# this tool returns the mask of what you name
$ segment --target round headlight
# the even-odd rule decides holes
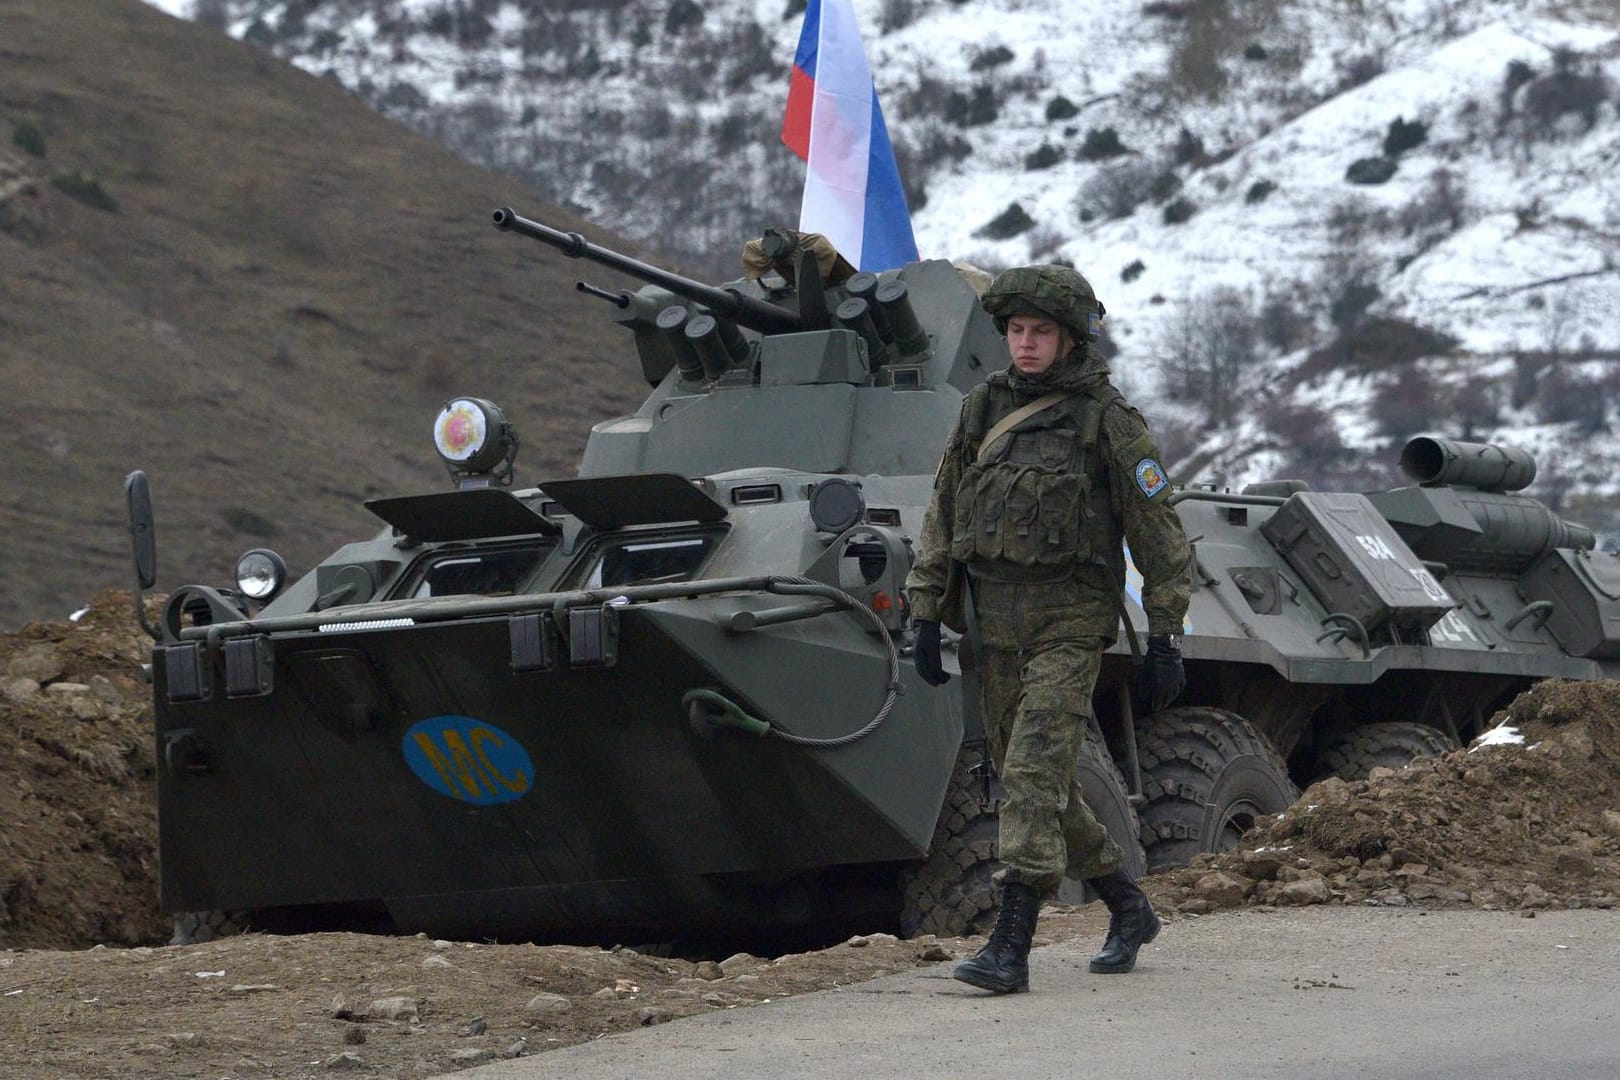
[[[437,452],[453,468],[464,473],[481,473],[491,471],[505,461],[507,454],[507,428],[504,415],[499,408],[487,400],[475,398],[460,398],[449,401],[440,411],[434,425],[434,441]]]
[[[276,553],[268,549],[253,549],[242,555],[237,561],[234,575],[237,586],[243,595],[255,600],[267,600],[280,590],[286,579],[287,571],[285,561]]]

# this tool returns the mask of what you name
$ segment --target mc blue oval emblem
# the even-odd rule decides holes
[[[509,734],[487,722],[463,716],[447,715],[424,719],[412,725],[402,739],[402,753],[413,772],[433,790],[457,800],[480,805],[492,805],[519,799],[532,788],[535,774],[531,758],[525,748]]]

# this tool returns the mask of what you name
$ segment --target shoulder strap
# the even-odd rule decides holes
[[[991,446],[1000,438],[1028,418],[1066,399],[1069,395],[1065,392],[1054,392],[1043,396],[1009,413],[994,425],[986,434],[978,449],[976,460],[982,460]]]

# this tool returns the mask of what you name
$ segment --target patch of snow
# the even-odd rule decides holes
[[[1477,738],[1469,749],[1470,753],[1482,747],[1498,745],[1523,745],[1525,741],[1523,734],[1518,729],[1503,722]]]

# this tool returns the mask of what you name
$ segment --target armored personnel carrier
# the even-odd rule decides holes
[[[238,560],[235,588],[175,588],[152,634],[163,902],[184,941],[248,917],[270,927],[360,915],[404,931],[479,938],[639,940],[881,929],[959,933],[982,926],[992,907],[996,783],[983,757],[968,643],[946,658],[960,677],[939,690],[924,686],[906,659],[912,635],[902,588],[942,447],[966,391],[1006,363],[1006,351],[962,270],[936,259],[880,274],[856,273],[812,237],[775,229],[750,246],[750,276],[718,288],[686,279],[501,209],[494,225],[646,281],[634,294],[581,284],[626,331],[651,393],[637,413],[596,425],[575,477],[514,483],[517,435],[500,408],[481,396],[448,401],[431,427],[451,482],[442,490],[367,501],[378,527],[290,582],[282,559],[260,548]],[[1527,495],[1535,464],[1518,450],[1420,437],[1402,455],[1412,486],[1373,494],[1317,492],[1284,480],[1233,493],[1190,487],[1174,496],[1195,548],[1193,598],[1184,633],[1189,688],[1172,708],[1146,716],[1133,703],[1130,633],[1107,654],[1094,699],[1097,728],[1076,767],[1089,799],[1138,872],[1232,846],[1256,819],[1289,806],[1303,783],[1441,752],[1479,733],[1496,708],[1538,678],[1611,678],[1620,663],[1620,561]],[[139,589],[155,583],[154,521],[144,473],[126,481]],[[1125,616],[1146,632],[1133,572]]]

